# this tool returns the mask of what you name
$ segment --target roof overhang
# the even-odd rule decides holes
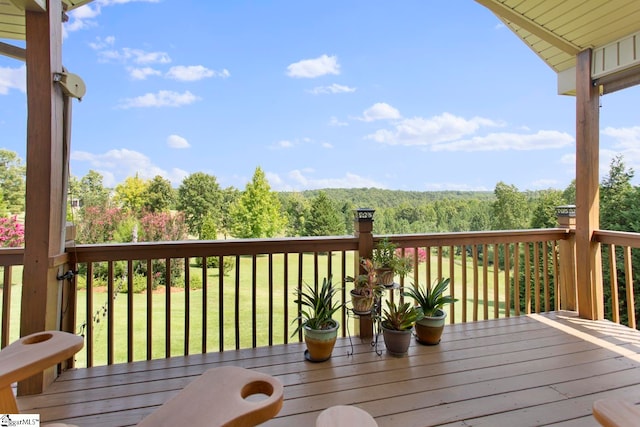
[[[595,83],[601,85],[604,94],[640,83],[640,1],[624,0],[475,0],[491,11],[544,61],[558,74],[558,93],[562,94],[575,95],[575,70],[577,53],[589,49],[593,50],[592,77]]]
[[[25,40],[26,33],[25,22],[25,11],[42,12],[46,12],[47,0],[0,0],[0,39]],[[24,49],[0,41],[0,54],[19,59],[24,59]],[[63,10],[69,11],[91,2],[93,0],[61,0],[63,6]]]

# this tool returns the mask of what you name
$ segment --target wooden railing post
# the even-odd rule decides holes
[[[592,59],[591,48],[577,54],[576,70],[576,252],[578,307],[580,317],[592,320],[602,319],[604,315],[601,254],[600,244],[593,240],[594,231],[599,229],[599,129],[600,89],[598,85],[594,85],[591,77]]]
[[[358,251],[354,259],[355,264],[354,269],[357,275],[361,268],[359,261],[360,257],[370,258],[373,251],[373,233],[372,235],[374,209],[360,208],[354,211],[354,225],[355,235],[358,239]],[[373,337],[373,320],[370,313],[369,315],[360,315],[355,318],[355,333],[364,339]]]
[[[559,281],[559,295],[560,309],[575,311],[577,308],[576,265],[575,250],[575,234],[576,224],[575,205],[557,206],[556,212],[558,223],[560,228],[564,228],[574,231],[569,233],[569,239],[559,240],[559,271],[557,276]]]
[[[64,191],[64,178],[65,162],[63,138],[63,112],[64,102],[62,89],[54,80],[54,76],[63,72],[61,55],[62,35],[62,1],[47,0],[45,12],[25,10],[26,40],[27,126],[25,224],[25,245],[20,330],[21,336],[60,327],[60,308],[61,282],[57,277],[61,270],[61,260],[64,250],[64,220],[66,216],[66,195]],[[39,394],[55,379],[55,369],[50,368],[45,371],[18,383],[18,395]]]

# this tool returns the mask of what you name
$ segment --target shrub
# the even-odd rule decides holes
[[[24,226],[18,221],[17,216],[12,216],[10,217],[6,217],[0,218],[0,247],[19,247],[24,245]]]
[[[235,258],[228,256],[223,258],[223,275],[228,275],[235,266]],[[219,259],[218,255],[213,257],[207,257],[207,268],[219,268]],[[195,257],[192,265],[198,267],[202,267],[203,262],[202,261],[203,257]]]

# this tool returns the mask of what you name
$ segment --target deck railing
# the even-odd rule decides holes
[[[598,230],[594,234],[594,240],[600,243],[602,248],[603,268],[603,278],[604,286],[603,290],[605,307],[605,316],[616,323],[622,323],[633,328],[637,328],[636,319],[636,296],[640,289],[634,278],[634,266],[640,265],[638,249],[640,249],[640,234],[636,233]]]
[[[240,348],[263,346],[299,340],[299,336],[291,337],[298,309],[293,302],[295,290],[303,283],[314,284],[329,276],[342,288],[341,299],[347,303],[349,284],[343,286],[340,282],[355,271],[358,245],[358,237],[336,237],[116,244],[108,245],[78,245],[67,249],[75,264],[70,267],[80,273],[71,282],[72,296],[63,303],[63,324],[76,325],[74,332],[85,335],[86,347],[78,356],[77,366],[90,366]],[[560,306],[560,243],[572,236],[567,229],[532,230],[379,236],[373,236],[374,243],[388,236],[403,252],[415,254],[412,274],[397,280],[402,287],[415,283],[426,284],[443,277],[451,278],[450,293],[460,301],[447,307],[449,323],[464,322],[552,310]],[[9,292],[3,292],[3,340],[9,342],[18,336],[8,337],[17,330],[9,321],[18,314],[8,309],[14,302]],[[21,262],[22,250],[0,251],[0,265],[4,266],[4,283],[11,283],[11,273]],[[343,336],[356,333],[355,317],[347,310],[340,313]],[[387,292],[386,298],[401,297],[397,292]],[[205,269],[199,267],[211,263],[218,266]]]

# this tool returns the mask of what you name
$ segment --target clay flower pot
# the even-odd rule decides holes
[[[366,296],[354,293],[354,289],[350,291],[353,311],[356,314],[366,314],[370,313],[374,302],[373,296]]]
[[[330,359],[337,337],[337,332],[340,324],[336,321],[332,321],[335,325],[329,329],[312,329],[307,326],[304,326],[304,337],[307,348],[307,352],[305,352],[305,358],[312,362],[320,362]]]
[[[412,329],[400,331],[389,329],[383,326],[382,329],[385,345],[389,354],[399,357],[406,355],[411,341]]]
[[[430,317],[425,316],[424,318],[416,322],[415,327],[417,341],[421,344],[428,345],[435,345],[439,344],[445,324],[446,313],[442,310],[437,310],[436,316]]]

